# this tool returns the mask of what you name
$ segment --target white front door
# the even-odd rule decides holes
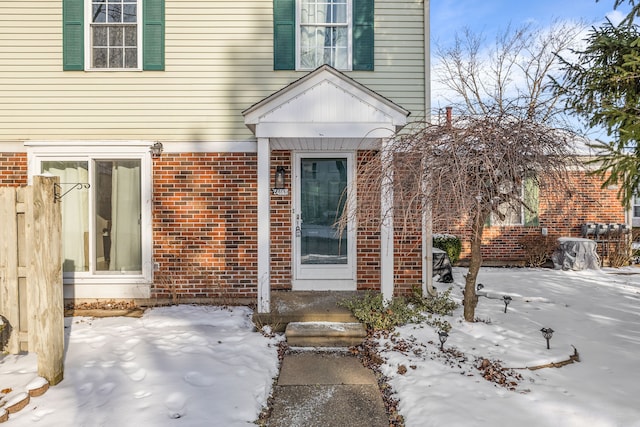
[[[355,232],[350,220],[345,230],[336,225],[346,205],[346,200],[353,177],[353,153],[302,152],[294,154],[295,187],[293,215],[294,271],[293,290],[356,290],[355,251]]]

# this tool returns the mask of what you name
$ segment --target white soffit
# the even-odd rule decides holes
[[[408,111],[330,67],[325,65],[319,68],[261,101],[243,112],[245,123],[254,133],[256,137],[276,140],[304,138],[309,139],[334,139],[358,141],[387,138],[393,135],[407,123]]]

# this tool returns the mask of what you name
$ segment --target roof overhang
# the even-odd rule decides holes
[[[245,125],[250,128],[257,138],[269,138],[273,149],[338,149],[377,148],[382,139],[390,138],[406,125],[410,112],[329,66],[324,65],[243,111]]]

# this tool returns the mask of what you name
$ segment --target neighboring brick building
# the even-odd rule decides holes
[[[618,188],[614,187],[602,189],[599,177],[589,174],[586,167],[582,170],[574,170],[569,173],[570,182],[559,191],[541,188],[538,198],[538,209],[536,221],[532,224],[487,225],[484,230],[482,251],[485,265],[523,265],[526,259],[526,255],[519,242],[524,236],[582,237],[583,225],[590,223],[619,224],[632,225],[631,213],[623,208],[617,196]],[[461,227],[438,225],[437,232],[452,234],[460,237],[463,243],[461,263],[466,263],[470,254],[470,230]]]

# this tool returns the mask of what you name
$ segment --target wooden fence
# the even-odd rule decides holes
[[[38,374],[48,380],[51,385],[59,383],[63,377],[64,327],[64,309],[62,279],[62,245],[60,200],[58,200],[59,179],[55,177],[34,176],[32,186],[16,188],[0,188],[0,311],[8,339],[5,350],[14,355],[22,351],[36,352],[38,360]]]

